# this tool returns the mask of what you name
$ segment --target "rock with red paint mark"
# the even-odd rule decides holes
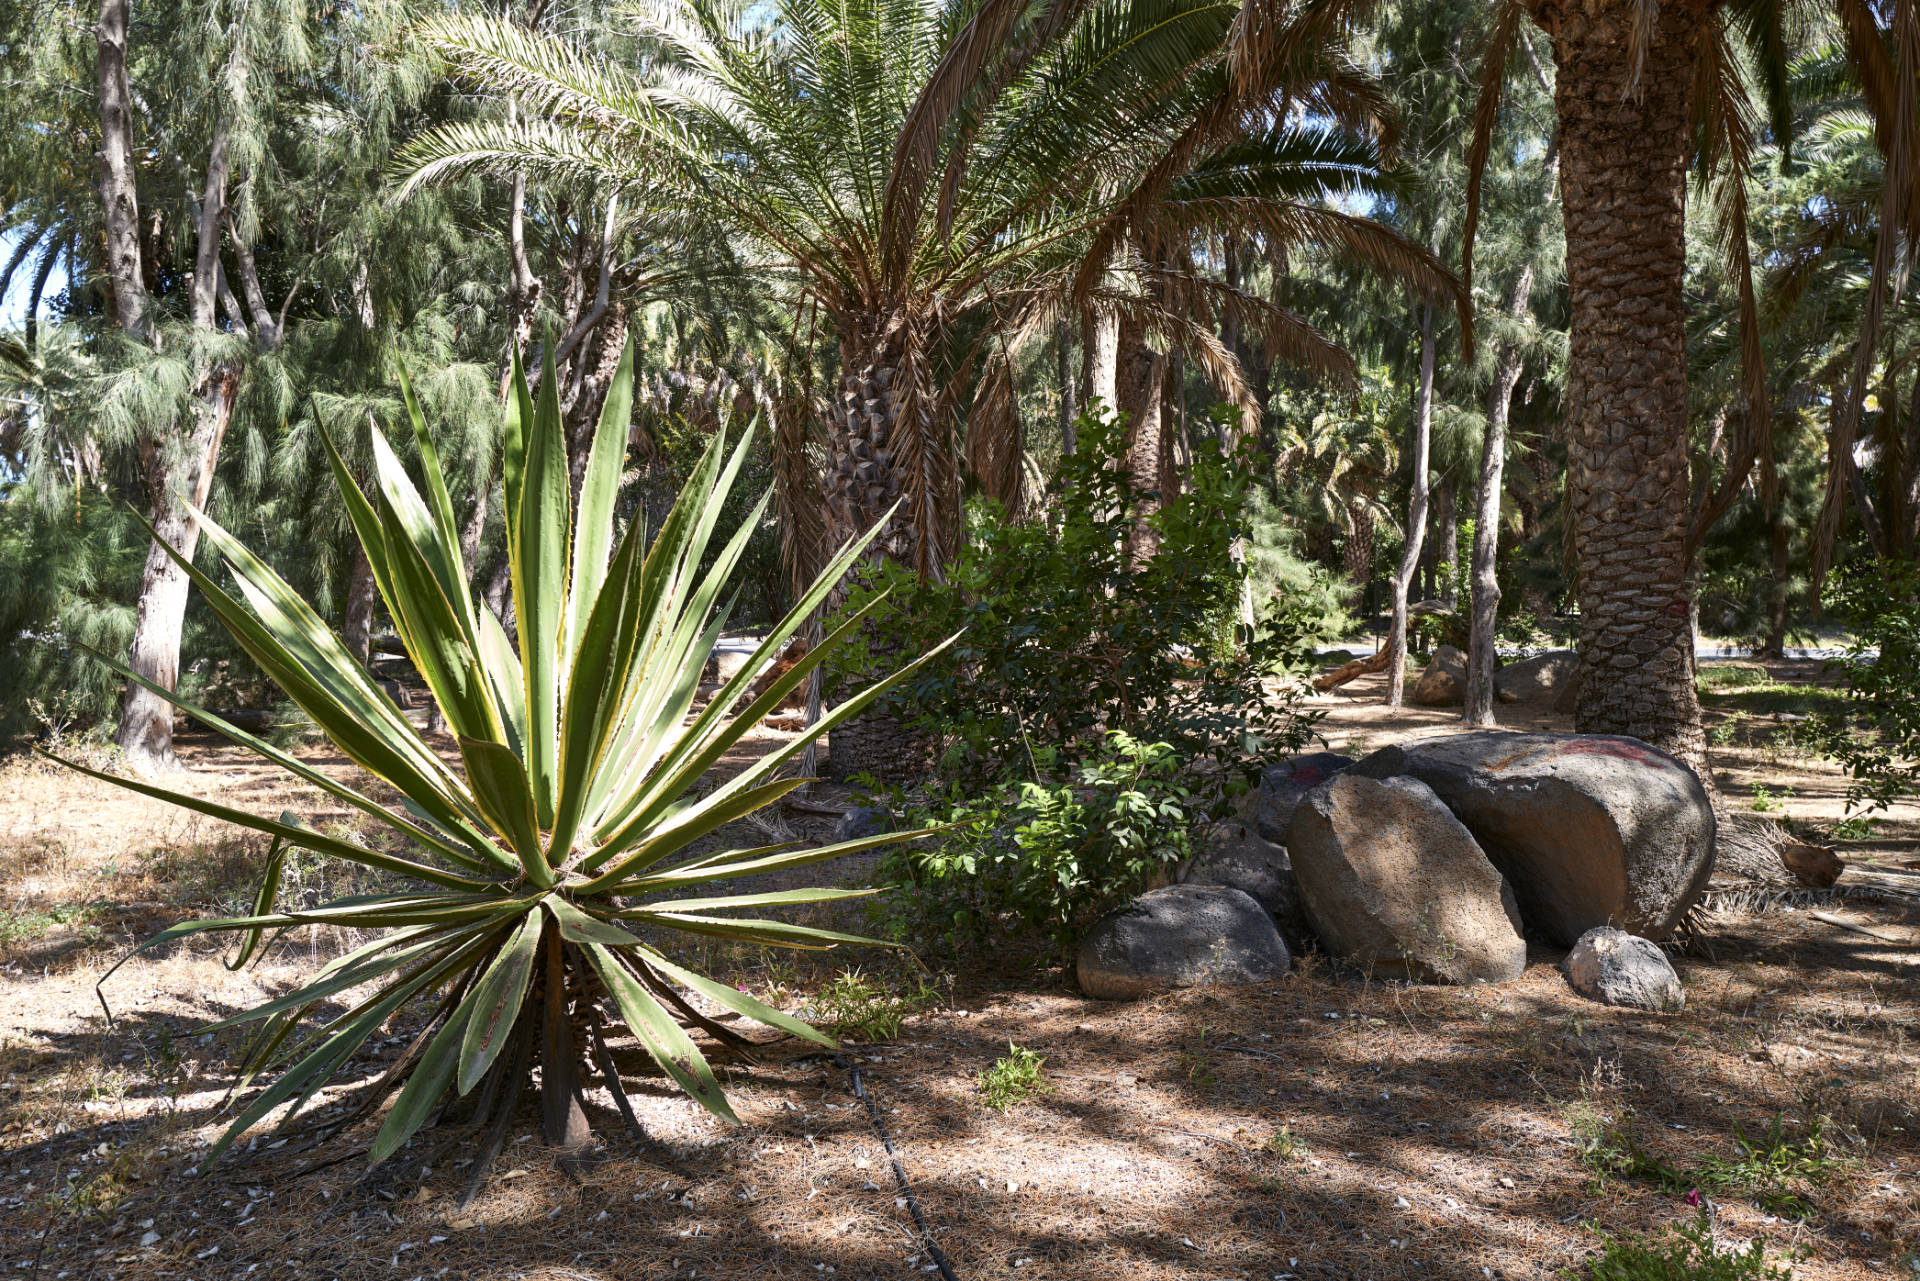
[[[1330,752],[1305,754],[1271,766],[1264,771],[1259,788],[1251,795],[1248,807],[1256,832],[1267,841],[1284,845],[1295,807],[1308,792],[1355,763],[1355,758]]]
[[[1287,839],[1305,911],[1322,944],[1332,953],[1377,975],[1425,982],[1504,983],[1519,978],[1526,964],[1526,948],[1512,892],[1467,830],[1430,788],[1410,777],[1375,779],[1347,771],[1311,791],[1295,811]]]
[[[1377,778],[1411,776],[1430,786],[1474,836],[1492,862],[1511,882],[1527,928],[1561,946],[1570,946],[1587,930],[1606,924],[1655,941],[1668,936],[1699,897],[1712,870],[1716,828],[1713,811],[1699,779],[1687,765],[1639,740],[1621,736],[1480,732],[1425,740],[1381,749],[1352,768],[1354,774]]]

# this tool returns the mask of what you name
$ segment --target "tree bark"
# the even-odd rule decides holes
[[[1453,474],[1447,473],[1434,493],[1435,537],[1432,548],[1433,586],[1428,599],[1436,599],[1450,609],[1457,607],[1458,531],[1458,482]]]
[[[1469,726],[1486,727],[1494,725],[1495,674],[1498,664],[1495,641],[1501,592],[1497,570],[1507,432],[1511,402],[1522,372],[1522,356],[1517,342],[1502,344],[1490,392],[1479,478],[1471,572],[1471,618],[1463,719]],[[1533,262],[1528,262],[1516,277],[1507,300],[1507,314],[1517,322],[1526,316],[1534,273]]]
[[[1058,418],[1062,442],[1062,458],[1071,458],[1076,451],[1077,387],[1071,368],[1072,342],[1068,323],[1062,322],[1056,326],[1056,376],[1059,388],[1059,411]]]
[[[357,657],[363,666],[370,665],[372,623],[377,592],[369,560],[363,547],[356,541],[353,559],[348,581],[342,629],[342,635],[349,651]]]
[[[900,505],[864,557],[862,564],[890,561],[909,567],[925,580],[940,575],[955,502],[949,457],[934,420],[933,397],[914,324],[903,313],[859,317],[841,336],[842,372],[828,415],[828,455],[825,479],[827,546],[836,550],[881,522],[896,503]],[[864,773],[883,780],[911,776],[925,765],[930,744],[901,721],[886,699],[830,733],[829,766],[833,777],[844,780]],[[868,681],[885,675],[907,658],[877,637],[868,640],[877,669],[863,674]],[[845,603],[848,584],[842,582],[827,597],[829,614]]]
[[[1131,486],[1140,497],[1136,508],[1133,553],[1138,561],[1152,558],[1156,541],[1147,522],[1161,507],[1164,421],[1163,405],[1166,357],[1148,344],[1144,328],[1136,323],[1121,324],[1117,344],[1116,410],[1125,420],[1126,444],[1126,468]]]
[[[97,74],[102,132],[99,187],[103,203],[108,275],[117,320],[121,328],[141,342],[154,346],[158,334],[148,313],[139,224],[140,220],[132,132],[132,110],[127,47],[130,0],[102,0],[97,30]]]
[[[1086,409],[1091,410],[1098,408],[1112,413],[1117,405],[1119,322],[1116,313],[1096,312],[1087,321],[1083,330],[1083,373],[1086,386]]]
[[[1435,319],[1432,304],[1422,304],[1420,314],[1420,361],[1413,420],[1413,448],[1411,494],[1404,552],[1393,580],[1392,619],[1387,641],[1389,682],[1385,705],[1395,708],[1403,705],[1408,616],[1408,593],[1420,561],[1425,532],[1429,493],[1429,464],[1435,361]]]
[[[155,539],[146,560],[129,659],[131,670],[168,691],[176,687],[189,583],[184,571],[166,549],[189,561],[194,555],[201,526],[193,511],[205,506],[237,390],[239,368],[223,360],[201,370],[186,430],[142,442],[142,456]],[[210,145],[206,183],[200,202],[195,268],[189,299],[191,321],[196,330],[211,331],[217,318],[221,229],[224,224],[229,171],[226,122],[218,122]],[[128,681],[116,741],[134,770],[149,773],[175,769],[172,705],[139,683]]]
[[[1692,141],[1689,119],[1701,11],[1687,4],[1662,5],[1641,67],[1631,54],[1634,5],[1613,0],[1588,7],[1546,4],[1539,19],[1554,42],[1558,72],[1556,92],[1571,320],[1567,389],[1568,481],[1581,625],[1577,726],[1581,731],[1634,735],[1704,770],[1704,740],[1694,679],[1693,590],[1686,544],[1690,513],[1684,283],[1686,168]]]
[[[1776,659],[1784,659],[1790,577],[1789,532],[1781,498],[1777,498],[1768,514],[1769,528],[1770,573],[1768,608],[1768,634],[1760,656]]]

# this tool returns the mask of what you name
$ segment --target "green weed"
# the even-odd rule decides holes
[[[1791,1269],[1768,1263],[1762,1242],[1754,1239],[1744,1250],[1722,1252],[1717,1248],[1708,1216],[1704,1211],[1693,1225],[1672,1227],[1663,1232],[1607,1238],[1600,1256],[1594,1260],[1585,1276],[1592,1281],[1791,1281]],[[1559,1275],[1564,1278],[1577,1278],[1580,1274],[1564,1270]]]
[[[897,1039],[906,1018],[934,1004],[939,998],[921,978],[913,991],[897,992],[870,979],[857,969],[844,970],[814,996],[810,1004],[814,1021],[839,1038],[871,1043],[888,1042]]]
[[[1009,1053],[979,1074],[978,1085],[985,1104],[1003,1113],[1053,1090],[1053,1085],[1045,1079],[1042,1069],[1045,1060],[1032,1051],[1018,1046],[1009,1040]]]
[[[1854,815],[1836,821],[1829,827],[1829,840],[1840,841],[1872,840],[1877,834],[1878,820],[1865,815]]]

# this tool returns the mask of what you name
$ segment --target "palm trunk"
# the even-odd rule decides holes
[[[1495,672],[1498,666],[1495,639],[1501,593],[1497,570],[1507,431],[1511,404],[1522,370],[1522,357],[1516,342],[1503,343],[1490,392],[1480,471],[1471,565],[1471,619],[1463,718],[1470,726],[1483,727],[1494,725]],[[1533,280],[1533,264],[1527,263],[1516,278],[1508,297],[1507,314],[1517,320],[1525,316]]]
[[[1072,345],[1069,326],[1064,321],[1056,327],[1056,377],[1059,388],[1059,408],[1058,419],[1062,443],[1061,450],[1063,458],[1071,458],[1076,450],[1077,388],[1071,367]]]
[[[951,462],[933,420],[933,402],[917,337],[904,314],[865,317],[843,334],[840,385],[828,416],[828,456],[825,479],[827,545],[835,550],[881,522],[898,502],[899,509],[870,547],[864,563],[891,561],[911,567],[924,578],[939,576],[952,503]],[[884,701],[830,733],[829,766],[834,778],[847,779],[863,773],[885,780],[909,775],[925,765],[929,744],[899,719],[896,709]],[[905,657],[879,637],[869,639],[878,678],[896,668]],[[844,605],[848,584],[842,583],[827,598],[830,613]]]
[[[1789,553],[1789,530],[1782,507],[1782,499],[1777,497],[1769,514],[1770,578],[1768,608],[1768,632],[1761,656],[1777,659],[1785,657],[1790,566]]]
[[[376,594],[376,585],[365,550],[356,543],[347,587],[342,634],[348,648],[364,666],[370,665],[372,624]]]
[[[1412,482],[1408,524],[1402,559],[1393,580],[1392,617],[1387,643],[1389,684],[1385,704],[1396,709],[1403,704],[1408,615],[1408,593],[1420,561],[1425,532],[1429,492],[1428,477],[1435,361],[1435,322],[1433,306],[1422,304],[1419,378],[1414,409]]]
[[[1691,578],[1686,543],[1690,514],[1684,280],[1686,167],[1692,140],[1688,120],[1701,11],[1682,4],[1662,5],[1641,67],[1631,54],[1634,5],[1614,0],[1594,7],[1555,9],[1545,15],[1559,65],[1556,88],[1571,317],[1567,396],[1570,510],[1581,628],[1578,729],[1635,736],[1702,768],[1704,744],[1694,678]]]
[[[1119,323],[1117,315],[1109,312],[1096,312],[1087,321],[1083,329],[1083,374],[1086,386],[1086,409],[1114,412],[1117,402]]]

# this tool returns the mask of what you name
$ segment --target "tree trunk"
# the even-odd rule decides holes
[[[1343,551],[1342,563],[1346,577],[1359,595],[1363,600],[1373,576],[1373,560],[1375,524],[1373,507],[1370,502],[1355,498],[1348,506],[1349,531]]]
[[[1686,167],[1692,140],[1689,121],[1700,13],[1693,5],[1663,4],[1640,68],[1630,52],[1634,5],[1610,0],[1590,7],[1547,7],[1540,17],[1556,49],[1556,90],[1571,320],[1567,389],[1570,512],[1581,618],[1579,695],[1575,725],[1582,731],[1637,736],[1703,770],[1704,743],[1694,679],[1693,594],[1686,543],[1690,513],[1684,283]]]
[[[1768,608],[1768,633],[1761,657],[1784,659],[1790,577],[1789,532],[1783,509],[1783,498],[1776,497],[1769,515],[1770,578]]]
[[[1435,539],[1432,551],[1433,583],[1430,599],[1436,599],[1449,608],[1457,608],[1458,528],[1457,479],[1450,473],[1445,476],[1434,495],[1435,519]]]
[[[1062,441],[1061,452],[1063,458],[1071,458],[1076,451],[1077,385],[1071,368],[1072,342],[1068,324],[1064,321],[1056,326],[1056,374],[1059,390],[1059,407],[1058,418]]]
[[[1471,617],[1463,721],[1478,728],[1494,725],[1497,614],[1501,596],[1497,570],[1507,432],[1512,398],[1522,373],[1522,355],[1516,342],[1502,344],[1489,397],[1480,471],[1471,568]],[[1526,315],[1535,270],[1529,261],[1516,278],[1507,298],[1507,314],[1517,321]]]
[[[371,663],[371,632],[376,596],[376,585],[366,553],[356,540],[352,564],[348,581],[342,629],[342,635],[350,652],[366,667]]]
[[[141,342],[152,346],[158,337],[147,310],[147,297],[141,249],[138,197],[132,134],[132,110],[127,47],[130,0],[102,0],[97,30],[97,73],[102,131],[99,186],[103,203],[108,275],[117,320],[122,329]]]
[[[1143,561],[1152,557],[1156,541],[1147,522],[1160,508],[1162,497],[1163,395],[1166,356],[1149,346],[1143,327],[1130,323],[1120,326],[1117,350],[1116,409],[1125,420],[1126,444],[1126,468],[1131,486],[1139,496],[1132,544],[1134,557]]]
[[[143,464],[155,534],[145,564],[129,661],[129,667],[164,689],[176,688],[189,579],[161,544],[191,561],[197,544],[200,525],[182,499],[202,509],[207,500],[221,443],[230,421],[239,370],[222,365],[209,377],[194,405],[194,421],[181,474],[170,467],[166,443],[152,440],[143,443]],[[178,767],[172,744],[173,706],[134,681],[127,683],[116,742],[136,770],[151,773]]]
[[[1083,329],[1083,374],[1086,386],[1086,410],[1113,412],[1117,404],[1117,389],[1119,334],[1119,321],[1116,313],[1096,312],[1088,320]]]
[[[1420,364],[1413,419],[1413,452],[1411,494],[1404,552],[1393,580],[1392,619],[1387,641],[1389,682],[1386,705],[1397,709],[1404,701],[1405,663],[1408,617],[1408,593],[1420,560],[1425,532],[1429,492],[1428,477],[1435,361],[1435,319],[1432,304],[1422,304],[1420,315]]]
[[[933,401],[917,335],[905,315],[865,317],[842,335],[842,373],[828,416],[828,457],[825,477],[827,546],[837,549],[882,521],[897,502],[900,507],[863,559],[865,565],[887,560],[907,566],[926,579],[940,575],[953,502],[950,457],[933,420]],[[829,765],[833,777],[843,780],[864,773],[884,780],[911,776],[926,765],[930,745],[901,721],[885,699],[864,714],[830,732]],[[908,658],[879,638],[869,638],[876,670],[862,674],[868,681],[886,675]],[[844,605],[848,584],[842,582],[828,597],[829,614]]]

